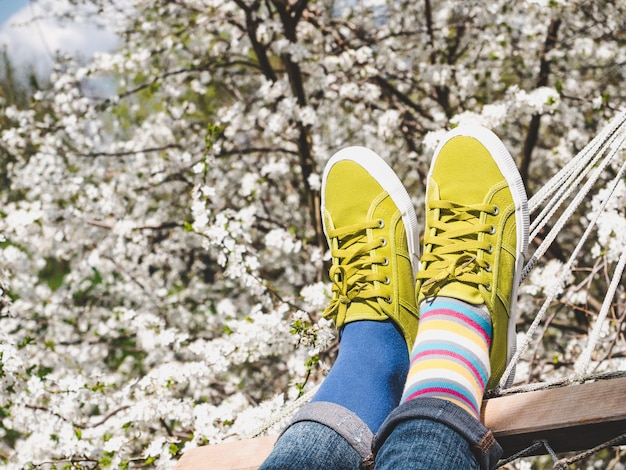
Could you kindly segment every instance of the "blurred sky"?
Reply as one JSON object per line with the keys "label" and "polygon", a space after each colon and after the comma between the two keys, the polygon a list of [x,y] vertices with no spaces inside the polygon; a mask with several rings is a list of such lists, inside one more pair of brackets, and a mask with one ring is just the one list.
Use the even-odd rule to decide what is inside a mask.
{"label": "blurred sky", "polygon": [[[113,33],[88,22],[74,23],[60,22],[53,17],[54,12],[72,8],[66,0],[0,0],[0,47],[6,48],[13,65],[22,70],[32,68],[40,77],[45,78],[50,72],[54,56],[59,52],[87,58],[91,57],[95,52],[110,50],[115,46],[117,39]],[[0,76],[2,72],[0,63]]]}
{"label": "blurred sky", "polygon": [[0,26],[4,24],[10,16],[27,6],[28,6],[28,0],[0,0]]}

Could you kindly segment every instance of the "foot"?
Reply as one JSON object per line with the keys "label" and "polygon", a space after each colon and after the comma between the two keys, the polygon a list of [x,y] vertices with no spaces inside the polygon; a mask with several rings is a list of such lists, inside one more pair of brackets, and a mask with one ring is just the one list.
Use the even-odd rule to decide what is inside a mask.
{"label": "foot", "polygon": [[322,186],[322,211],[324,231],[331,251],[332,263],[329,274],[332,284],[332,298],[329,306],[324,313],[325,318],[334,320],[337,328],[341,328],[344,324],[360,320],[384,321],[390,318],[402,333],[410,351],[417,331],[418,313],[414,288],[414,279],[418,263],[418,232],[416,216],[409,196],[399,179],[391,169],[377,154],[363,147],[349,147],[335,154],[327,164],[324,172]]}
{"label": "foot", "polygon": [[426,205],[426,222],[423,253],[420,262],[420,270],[416,277],[416,293],[419,306],[437,297],[453,298],[476,306],[484,305],[490,314],[493,328],[489,358],[491,371],[487,389],[495,388],[515,350],[515,306],[523,258],[527,250],[529,219],[526,194],[523,183],[513,159],[501,141],[489,130],[481,127],[464,125],[452,130],[439,145],[434,155],[428,178]]}

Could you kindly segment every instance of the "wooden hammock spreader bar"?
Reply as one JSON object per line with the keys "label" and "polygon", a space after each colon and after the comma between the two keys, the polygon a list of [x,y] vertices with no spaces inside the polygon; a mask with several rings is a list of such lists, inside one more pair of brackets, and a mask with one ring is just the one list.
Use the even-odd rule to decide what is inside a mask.
{"label": "wooden hammock spreader bar", "polygon": [[[482,411],[482,419],[486,426],[493,431],[498,441],[502,446],[506,457],[526,448],[535,440],[545,439],[556,452],[574,451],[592,448],[626,431],[626,377],[613,379],[492,398],[484,401]],[[248,470],[257,469],[271,451],[277,436],[267,436],[189,449],[176,465],[176,470]]]}
{"label": "wooden hammock spreader bar", "polygon": [[547,440],[552,448],[557,452],[577,451],[594,447],[626,431],[626,377],[613,379],[517,394],[485,400],[482,411],[483,421],[488,428],[492,430],[497,440],[502,445],[506,458],[527,447],[535,440]]}

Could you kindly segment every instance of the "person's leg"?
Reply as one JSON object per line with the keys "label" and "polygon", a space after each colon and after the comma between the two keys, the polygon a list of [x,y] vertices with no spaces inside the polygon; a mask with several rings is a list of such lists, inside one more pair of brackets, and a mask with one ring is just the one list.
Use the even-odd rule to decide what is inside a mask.
{"label": "person's leg", "polygon": [[329,272],[333,295],[323,317],[333,319],[340,332],[340,345],[337,360],[312,401],[301,409],[281,436],[261,469],[358,468],[371,452],[371,441],[384,419],[399,404],[409,365],[409,354],[416,335],[418,323],[414,284],[418,258],[417,249],[418,232],[416,216],[409,196],[398,178],[382,159],[370,150],[360,147],[350,147],[339,152],[329,161],[324,172],[322,186],[322,214],[324,230],[332,256],[332,265]]}
{"label": "person's leg", "polygon": [[390,320],[382,321],[362,320],[348,323],[342,328],[341,338],[338,356],[332,368],[311,403],[323,402],[334,403],[354,412],[368,427],[372,433],[376,432],[384,420],[400,401],[409,365],[409,358],[407,344],[401,334]]}
{"label": "person's leg", "polygon": [[377,469],[452,469],[493,468],[501,450],[491,433],[480,422],[480,409],[485,389],[497,386],[515,347],[515,305],[520,272],[528,241],[528,209],[523,183],[512,158],[500,140],[488,130],[477,126],[461,126],[448,134],[435,152],[429,175],[426,202],[426,222],[423,252],[416,285],[417,296],[420,307],[420,322],[401,405],[390,414],[378,433],[374,447]]}
{"label": "person's leg", "polygon": [[[390,439],[390,445],[385,446],[378,455],[378,459],[385,463],[383,468],[394,469],[401,469],[420,468],[438,470],[443,468],[458,469],[475,469],[479,468],[473,452],[465,438],[451,428],[441,424],[437,421],[420,419],[402,422],[396,427]],[[419,440],[414,439],[416,435],[420,436]]]}
{"label": "person's leg", "polygon": [[503,451],[490,431],[464,409],[445,399],[429,397],[420,397],[403,403],[391,413],[376,436],[373,445],[376,470],[392,470],[400,468],[404,470],[467,470],[480,469],[485,470],[494,468]]}
{"label": "person's leg", "polygon": [[369,445],[371,441],[371,434],[365,437],[361,450],[355,449],[354,442],[348,442],[341,434],[327,426],[313,421],[299,421],[287,428],[279,438],[270,455],[261,466],[260,470],[328,470],[332,469],[341,470],[362,470],[363,453],[369,453]]}

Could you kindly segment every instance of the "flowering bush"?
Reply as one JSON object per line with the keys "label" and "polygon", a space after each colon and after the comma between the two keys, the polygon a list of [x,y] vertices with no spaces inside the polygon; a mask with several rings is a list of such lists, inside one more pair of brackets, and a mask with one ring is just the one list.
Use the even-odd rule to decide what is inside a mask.
{"label": "flowering bush", "polygon": [[[207,0],[147,1],[84,0],[114,18],[122,44],[117,51],[97,54],[88,64],[60,57],[48,86],[35,92],[27,107],[5,100],[1,104],[0,150],[3,159],[0,216],[0,458],[8,468],[171,466],[186,448],[245,435],[321,379],[336,350],[335,331],[319,316],[329,296],[325,275],[328,259],[319,213],[320,174],[328,157],[344,145],[363,144],[384,156],[397,171],[420,209],[431,151],[444,130],[465,120],[478,121],[499,133],[517,159],[530,193],[575,154],[625,102],[621,85],[626,52],[619,41],[626,5],[620,2],[552,1],[366,2]],[[527,359],[528,379],[540,379],[569,363],[592,319],[605,282],[581,284],[588,268],[609,267],[625,247],[623,203],[610,206],[592,251],[585,253],[557,305],[543,356]],[[521,301],[521,328],[531,320],[548,278],[579,235],[581,220],[599,204],[592,199],[546,255],[549,262],[532,277]],[[624,328],[623,287],[606,332],[607,358],[625,355],[613,347]]]}

